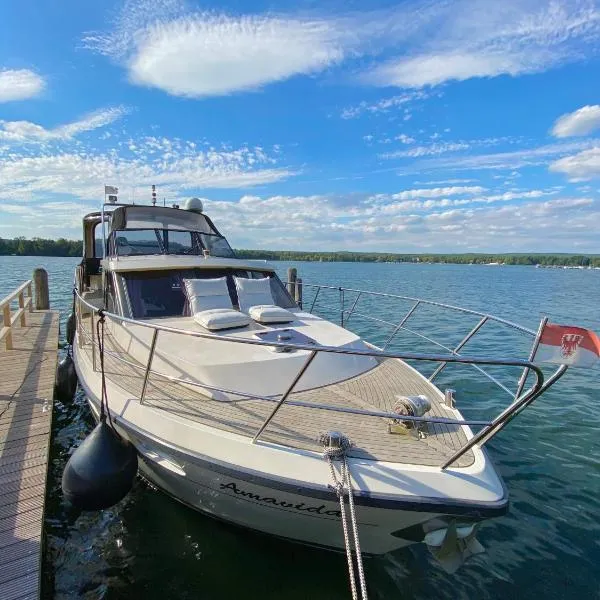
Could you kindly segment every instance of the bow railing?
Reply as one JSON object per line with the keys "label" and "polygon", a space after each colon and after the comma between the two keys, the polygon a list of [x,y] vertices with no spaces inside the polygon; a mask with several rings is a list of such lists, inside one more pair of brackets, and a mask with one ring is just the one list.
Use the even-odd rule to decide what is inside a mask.
{"label": "bow railing", "polygon": [[[536,333],[502,319],[474,311],[426,300],[329,286],[314,286],[303,284],[317,289],[310,310],[315,310],[317,297],[321,289],[336,290],[340,293],[356,292],[358,296],[347,310],[342,306],[340,317],[346,327],[349,317],[361,314],[356,309],[361,295],[383,296],[413,301],[411,308],[397,323],[366,315],[380,323],[386,323],[392,327],[392,334],[383,348],[371,347],[363,349],[279,342],[186,330],[145,321],[132,319],[106,311],[88,302],[75,290],[76,319],[79,344],[90,343],[92,347],[92,364],[96,370],[96,355],[99,345],[94,333],[94,321],[99,314],[116,323],[135,325],[152,330],[152,340],[149,347],[146,365],[130,361],[115,353],[115,358],[143,372],[143,381],[140,403],[144,402],[149,375],[156,375],[173,382],[245,399],[260,400],[274,404],[273,408],[253,437],[255,443],[283,405],[297,406],[312,410],[326,410],[380,418],[397,419],[397,413],[294,400],[289,398],[313,360],[320,353],[388,358],[439,365],[430,377],[430,382],[447,364],[466,364],[475,368],[511,394],[514,401],[493,419],[484,420],[460,419],[435,416],[420,416],[403,415],[402,420],[420,423],[437,423],[481,428],[458,451],[440,466],[445,470],[476,445],[484,445],[518,414],[557,381],[567,369],[561,365],[546,381],[540,368],[531,361],[534,351],[530,353],[530,359],[477,357],[461,355],[458,351],[491,319],[534,337],[534,348],[539,337]],[[306,359],[284,393],[279,396],[263,396],[238,390],[212,386],[205,383],[160,372],[152,368],[160,332],[216,341],[226,344],[243,344],[307,352]],[[451,354],[430,354],[388,350],[389,342],[399,330],[413,331],[405,325],[421,304],[440,307],[479,316],[479,323],[470,330],[457,347],[451,348],[437,343]],[[521,375],[518,386],[518,393],[514,395],[485,371],[484,366],[516,367],[520,369]],[[529,373],[533,376],[533,383],[527,390],[523,391]],[[90,320],[89,328],[84,326],[83,309]]]}

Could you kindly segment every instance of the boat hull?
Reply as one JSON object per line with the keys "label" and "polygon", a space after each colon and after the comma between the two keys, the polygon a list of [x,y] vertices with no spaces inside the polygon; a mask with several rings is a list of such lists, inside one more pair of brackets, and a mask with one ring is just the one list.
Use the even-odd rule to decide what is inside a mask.
{"label": "boat hull", "polygon": [[[295,542],[337,551],[345,551],[339,501],[333,491],[308,490],[240,472],[180,452],[136,431],[117,419],[117,427],[136,447],[140,455],[139,469],[142,476],[159,489],[191,508],[223,521]],[[373,555],[384,554],[423,540],[426,531],[446,526],[453,519],[459,524],[467,524],[482,520],[483,515],[471,506],[434,506],[414,500],[405,506],[400,502],[379,506],[371,506],[359,497],[355,497],[356,511],[362,553]],[[98,415],[97,405],[88,399],[94,415]]]}

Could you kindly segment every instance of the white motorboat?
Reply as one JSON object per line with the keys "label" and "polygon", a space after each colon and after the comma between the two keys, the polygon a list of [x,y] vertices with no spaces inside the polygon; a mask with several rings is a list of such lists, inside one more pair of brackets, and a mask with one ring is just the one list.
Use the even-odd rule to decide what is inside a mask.
{"label": "white motorboat", "polygon": [[[478,546],[474,537],[479,522],[505,513],[509,504],[506,488],[482,445],[566,372],[564,363],[547,379],[533,360],[546,322],[536,332],[493,316],[432,301],[313,285],[311,310],[295,301],[298,282],[283,283],[268,263],[239,259],[194,198],[184,209],[111,203],[84,218],[84,257],[76,272],[74,359],[78,377],[96,417],[100,412],[101,372],[97,327],[100,320],[104,329],[103,359],[110,413],[120,435],[132,442],[138,452],[142,477],[185,505],[231,523],[298,542],[340,550],[348,547],[341,522],[343,506],[334,486],[345,463],[350,474],[345,485],[353,500],[362,553],[380,554],[422,541],[451,566]],[[464,363],[511,394],[509,405],[494,419],[471,421],[463,419],[452,390],[438,390],[433,380],[450,363]],[[425,337],[406,325],[424,307],[472,317],[478,321],[455,348],[442,346],[443,354],[398,353],[387,350],[398,332],[414,332],[416,342]],[[532,339],[530,359],[465,357],[459,351],[489,322]],[[347,328],[366,297],[408,302],[409,310],[396,324],[368,315],[378,327],[389,327],[389,338],[382,348],[371,345]],[[313,310],[328,289],[343,300],[340,325],[316,315]],[[487,372],[486,365],[500,365],[518,372],[513,391]],[[426,378],[414,365],[437,365],[432,375]]]}

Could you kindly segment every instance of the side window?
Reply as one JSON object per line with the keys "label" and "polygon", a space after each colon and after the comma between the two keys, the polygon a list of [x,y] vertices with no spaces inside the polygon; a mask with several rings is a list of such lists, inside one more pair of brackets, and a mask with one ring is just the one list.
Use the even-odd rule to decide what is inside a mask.
{"label": "side window", "polygon": [[94,229],[94,257],[102,258],[103,254],[103,243],[102,224],[98,223]]}

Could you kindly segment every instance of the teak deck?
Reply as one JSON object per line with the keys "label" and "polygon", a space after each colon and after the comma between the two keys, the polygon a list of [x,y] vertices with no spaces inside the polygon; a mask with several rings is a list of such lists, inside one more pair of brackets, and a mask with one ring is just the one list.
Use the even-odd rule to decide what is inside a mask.
{"label": "teak deck", "polygon": [[0,343],[0,600],[38,599],[40,592],[43,520],[55,376],[57,358],[59,317],[57,311],[36,311],[26,313],[26,327],[13,327],[13,350],[6,350]]}
{"label": "teak deck", "polygon": [[[292,447],[322,451],[317,441],[320,433],[330,430],[341,431],[351,439],[354,445],[349,454],[361,458],[426,466],[440,466],[468,441],[460,426],[443,424],[427,424],[425,428],[426,435],[419,437],[412,433],[390,433],[388,427],[390,419],[284,404],[261,436],[263,440]],[[397,395],[427,395],[432,406],[429,416],[453,418],[441,402],[439,389],[398,359],[384,359],[374,368],[358,376],[339,383],[290,394],[290,400],[387,412],[392,412]],[[144,405],[157,410],[162,410],[209,426],[252,437],[273,408],[274,404],[261,400],[249,400],[226,402],[210,399],[197,388],[176,383],[156,374],[150,374]],[[106,344],[105,367],[107,378],[137,399],[141,396],[145,366],[138,363],[107,333]],[[474,456],[470,450],[456,462],[457,466],[465,467],[473,464]],[[87,343],[82,349],[91,354],[91,344]],[[85,327],[90,328],[86,318]]]}

